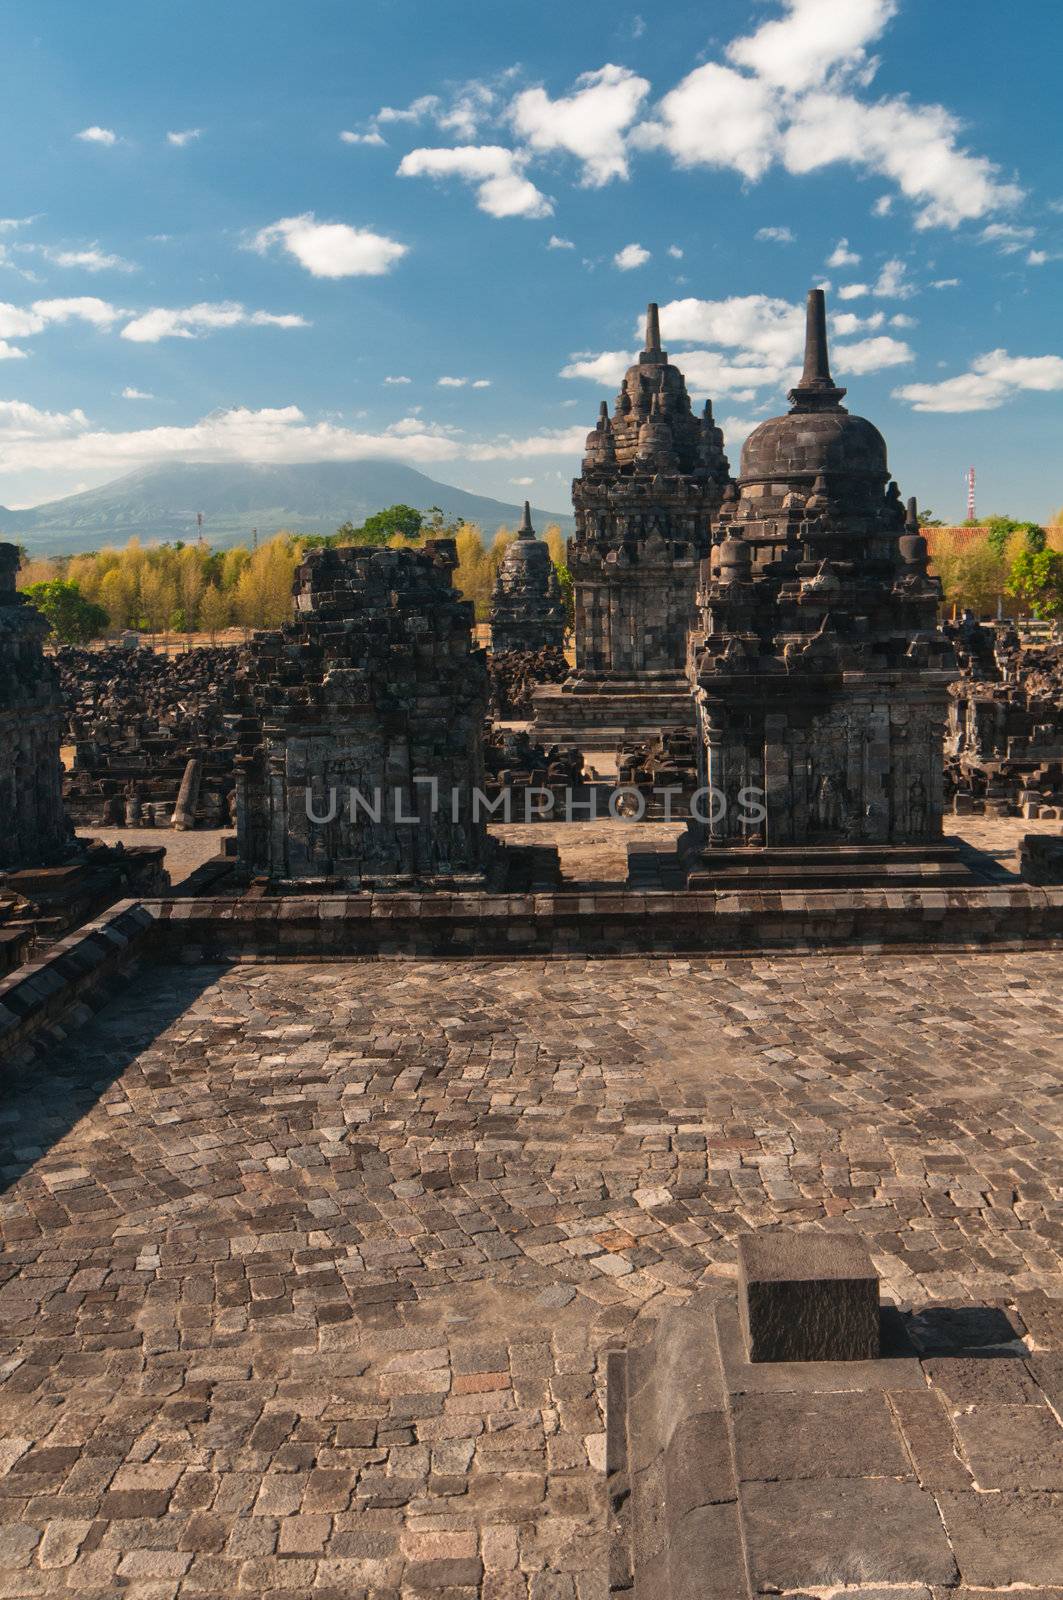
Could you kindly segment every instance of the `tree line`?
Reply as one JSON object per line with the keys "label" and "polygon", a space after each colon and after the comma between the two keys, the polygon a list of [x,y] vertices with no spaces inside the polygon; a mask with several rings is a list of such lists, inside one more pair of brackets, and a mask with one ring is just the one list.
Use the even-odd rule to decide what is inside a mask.
{"label": "tree line", "polygon": [[943,528],[931,520],[922,524],[929,548],[931,569],[942,579],[947,611],[970,609],[976,616],[995,616],[999,604],[1007,614],[1030,613],[1045,620],[1063,615],[1063,512],[1059,512],[1048,527],[1003,516],[991,517],[977,527]]}
{"label": "tree line", "polygon": [[[454,585],[474,605],[477,622],[488,620],[492,593],[501,560],[516,534],[503,527],[489,544],[477,524],[447,521],[437,507],[423,513],[403,504],[373,514],[357,527],[348,521],[332,535],[303,535],[284,530],[251,549],[244,545],[218,551],[202,543],[169,542],[145,546],[134,536],[125,545],[67,557],[22,559],[18,587],[45,615],[58,642],[80,644],[128,630],[156,634],[208,634],[212,638],[232,627],[253,629],[277,627],[291,617],[294,572],[308,550],[364,543],[381,547],[416,548],[429,538],[454,537],[458,558]],[[564,539],[554,524],[544,534],[564,590],[571,594],[571,581],[564,566]]]}

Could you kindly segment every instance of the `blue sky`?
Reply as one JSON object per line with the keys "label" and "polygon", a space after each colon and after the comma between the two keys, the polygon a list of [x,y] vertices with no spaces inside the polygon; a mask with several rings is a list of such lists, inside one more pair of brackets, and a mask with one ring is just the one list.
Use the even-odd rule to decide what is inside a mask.
{"label": "blue sky", "polygon": [[5,51],[0,66],[0,504],[25,505],[102,482],[156,459],[296,461],[390,455],[464,488],[561,509],[599,398],[612,396],[647,300],[661,302],[664,339],[697,396],[712,394],[736,471],[742,434],[780,409],[800,353],[800,304],[809,285],[829,282],[837,374],[852,406],[883,428],[900,486],[949,519],[963,515],[963,471],[977,466],[980,509],[1043,518],[1063,502],[1063,218],[1059,81],[1063,12],[1057,0],[1025,0],[1011,29],[993,0],[723,0],[606,7],[491,0],[212,0],[25,0],[5,8]]}

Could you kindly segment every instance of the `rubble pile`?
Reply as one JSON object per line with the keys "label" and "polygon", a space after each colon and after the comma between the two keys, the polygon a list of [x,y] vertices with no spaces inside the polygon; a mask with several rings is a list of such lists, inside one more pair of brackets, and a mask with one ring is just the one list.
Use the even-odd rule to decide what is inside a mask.
{"label": "rubble pile", "polygon": [[548,747],[534,743],[526,731],[496,728],[486,724],[484,754],[488,794],[507,787],[515,789],[531,786],[561,786],[573,788],[585,783],[583,753],[576,748]]}
{"label": "rubble pile", "polygon": [[545,646],[537,650],[509,650],[488,656],[490,715],[496,720],[522,720],[531,718],[533,709],[532,698],[535,687],[541,684],[563,682],[568,675],[570,668],[563,651],[556,646]]}
{"label": "rubble pile", "polygon": [[76,825],[169,826],[184,782],[180,826],[222,827],[230,824],[236,748],[234,694],[239,648],[199,648],[169,657],[145,649],[111,648],[95,651],[63,646],[55,652],[66,716],[65,743],[74,747],[73,765],[65,780],[64,797],[68,814]]}
{"label": "rubble pile", "polygon": [[697,764],[697,742],[694,733],[684,730],[666,730],[655,742],[627,740],[621,744],[616,756],[619,781],[623,784],[641,787],[680,787],[685,791],[693,791],[698,787]]}
{"label": "rubble pile", "polygon": [[952,687],[945,752],[945,788],[956,814],[1013,815],[1050,820],[1063,815],[1063,643],[1030,643],[1021,639],[1013,623],[981,624],[968,615],[951,629],[963,675]]}

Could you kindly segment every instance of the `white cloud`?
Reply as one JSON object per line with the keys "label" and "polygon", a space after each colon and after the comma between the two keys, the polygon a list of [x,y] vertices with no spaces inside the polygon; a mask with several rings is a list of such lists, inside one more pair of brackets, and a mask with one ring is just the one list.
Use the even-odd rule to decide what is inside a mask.
{"label": "white cloud", "polygon": [[870,286],[864,283],[854,283],[840,286],[837,292],[840,300],[847,301],[865,296],[871,292]]}
{"label": "white cloud", "polygon": [[96,244],[77,250],[63,250],[44,246],[42,253],[51,263],[64,268],[79,268],[92,272],[107,270],[130,272],[137,270],[135,264],[119,256],[102,252]]}
{"label": "white cloud", "polygon": [[482,379],[477,379],[472,382],[471,388],[476,389],[484,389],[492,385],[492,380]]}
{"label": "white cloud", "polygon": [[19,359],[24,359],[28,356],[29,352],[11,344],[7,340],[0,338],[0,360]]}
{"label": "white cloud", "polygon": [[283,218],[259,231],[252,240],[252,248],[264,254],[277,242],[315,277],[379,276],[387,273],[407,252],[407,246],[372,230],[354,227],[344,223],[318,222],[313,213],[309,212],[301,215]]}
{"label": "white cloud", "polygon": [[464,86],[456,95],[449,107],[436,113],[436,121],[440,127],[465,140],[470,140],[474,138],[480,124],[490,112],[496,100],[495,92],[482,82],[474,80]]}
{"label": "white cloud", "polygon": [[1018,186],[1001,180],[993,163],[962,149],[958,143],[962,126],[942,105],[914,106],[906,98],[883,99],[870,106],[850,95],[827,89],[807,95],[794,104],[782,142],[782,159],[789,172],[800,176],[836,162],[846,162],[891,178],[907,198],[922,208],[916,212],[916,227],[955,226],[1017,203],[1024,195]]}
{"label": "white cloud", "polygon": [[552,234],[549,238],[547,244],[547,248],[557,250],[557,249],[570,250],[575,248],[574,242],[565,238]]}
{"label": "white cloud", "polygon": [[637,358],[637,353],[622,351],[606,351],[595,355],[584,352],[574,353],[569,362],[559,371],[562,378],[590,380],[596,384],[610,386],[619,384],[627,370]]}
{"label": "white cloud", "polygon": [[650,252],[637,243],[632,243],[619,250],[613,257],[614,266],[623,271],[633,270],[645,264],[650,258]]}
{"label": "white cloud", "polygon": [[140,390],[132,386],[127,386],[121,392],[121,397],[130,400],[153,400],[155,397],[152,393]]}
{"label": "white cloud", "polygon": [[110,431],[93,428],[83,412],[46,413],[22,401],[0,401],[0,456],[6,473],[49,473],[49,491],[58,492],[85,474],[96,482],[147,463],[179,460],[293,463],[381,458],[422,465],[462,459],[470,461],[518,461],[539,457],[578,458],[587,431],[581,426],[528,436],[466,441],[449,431],[408,418],[380,432],[363,432],[328,421],[311,422],[296,405],[254,411],[245,408],[213,413],[190,425]]}
{"label": "white cloud", "polygon": [[581,454],[586,440],[586,426],[578,425],[565,430],[550,430],[524,438],[506,437],[491,443],[475,444],[459,452],[469,460],[480,461],[515,459],[547,455],[575,456]]}
{"label": "white cloud", "polygon": [[930,285],[932,289],[939,290],[961,286],[960,285],[961,280],[957,278],[949,278],[932,281]]}
{"label": "white cloud", "polygon": [[30,216],[21,218],[0,218],[0,233],[10,232],[31,224],[37,220],[37,216]]}
{"label": "white cloud", "polygon": [[980,237],[983,242],[996,244],[1003,254],[1016,254],[1028,245],[1035,236],[1034,228],[998,222],[987,225],[982,231]]}
{"label": "white cloud", "polygon": [[437,386],[455,388],[460,388],[466,386],[468,379],[463,377],[447,376],[442,376],[437,379]]}
{"label": "white cloud", "polygon": [[786,244],[795,242],[796,236],[788,226],[767,226],[759,229],[754,237],[759,241]]}
{"label": "white cloud", "polygon": [[105,146],[114,146],[119,140],[114,131],[97,125],[92,125],[78,132],[75,137],[80,141],[99,144]]}
{"label": "white cloud", "polygon": [[342,142],[353,145],[374,146],[385,146],[387,142],[377,129],[372,129],[363,133],[347,130],[341,130],[339,137]]}
{"label": "white cloud", "polygon": [[831,332],[840,338],[847,337],[857,332],[875,330],[881,327],[885,320],[885,313],[877,312],[863,318],[852,312],[834,313],[830,319]]}
{"label": "white cloud", "polygon": [[848,238],[842,237],[827,260],[826,265],[830,268],[840,268],[859,265],[861,256],[849,248]]}
{"label": "white cloud", "polygon": [[914,359],[914,353],[906,343],[885,335],[881,335],[850,344],[835,343],[832,353],[832,363],[839,372],[861,375],[906,363]]}
{"label": "white cloud", "polygon": [[1040,266],[1046,264],[1051,257],[1047,251],[1036,249],[1031,249],[1026,258],[1026,264],[1033,266]]}
{"label": "white cloud", "polygon": [[464,145],[450,148],[419,148],[407,153],[398,167],[399,175],[409,177],[425,176],[439,178],[455,176],[476,185],[478,207],[489,215],[500,218],[511,217],[541,218],[553,214],[553,203],[522,174],[524,158],[521,154],[497,145]]}
{"label": "white cloud", "polygon": [[877,297],[908,299],[914,296],[918,290],[908,281],[906,264],[897,257],[887,261],[883,266],[871,292]]}
{"label": "white cloud", "polygon": [[194,338],[214,330],[242,326],[272,326],[286,329],[309,326],[303,317],[293,314],[274,314],[260,311],[248,312],[241,304],[234,302],[212,303],[203,302],[184,308],[154,308],[137,316],[122,329],[121,337],[132,342],[155,343],[165,338]]}
{"label": "white cloud", "polygon": [[1053,355],[1034,357],[1013,357],[1003,348],[975,358],[968,372],[935,384],[912,384],[894,391],[895,397],[908,401],[918,412],[959,413],[996,409],[1019,392],[1063,392],[1063,358]]}
{"label": "white cloud", "polygon": [[509,480],[514,486],[527,487],[533,484],[534,478],[527,476],[513,477]]}
{"label": "white cloud", "polygon": [[64,323],[73,319],[85,321],[99,328],[107,328],[126,313],[104,301],[93,297],[43,299],[36,301],[28,308],[0,302],[0,337],[29,336],[40,332],[51,323]]}
{"label": "white cloud", "polygon": [[789,92],[805,90],[823,82],[837,66],[858,70],[866,61],[866,46],[877,38],[897,11],[897,0],[784,0],[787,16],[764,24],[751,36],[732,41],[726,52],[731,61],[754,72],[760,78]]}
{"label": "white cloud", "polygon": [[777,98],[771,86],[712,62],[695,69],[660,100],[654,119],[635,128],[631,142],[644,148],[666,148],[680,167],[697,166],[732,167],[751,181],[764,175],[777,154],[779,128]]}
{"label": "white cloud", "polygon": [[668,256],[674,259],[683,259],[684,255],[683,249],[673,244],[668,247]]}
{"label": "white cloud", "polygon": [[894,196],[887,194],[878,198],[875,202],[872,208],[872,214],[877,217],[882,218],[890,214],[893,204]]}
{"label": "white cloud", "polygon": [[572,94],[552,100],[541,86],[517,94],[509,113],[516,132],[536,151],[564,150],[574,155],[583,165],[582,181],[585,186],[599,187],[614,178],[627,178],[629,172],[625,136],[649,92],[650,83],[624,67],[609,64],[580,76]]}
{"label": "white cloud", "polygon": [[191,128],[186,130],[169,131],[166,136],[168,143],[175,147],[182,148],[201,137],[202,128]]}
{"label": "white cloud", "polygon": [[385,376],[383,380],[385,385],[409,385],[412,381],[408,376],[400,375],[395,375],[393,376]]}

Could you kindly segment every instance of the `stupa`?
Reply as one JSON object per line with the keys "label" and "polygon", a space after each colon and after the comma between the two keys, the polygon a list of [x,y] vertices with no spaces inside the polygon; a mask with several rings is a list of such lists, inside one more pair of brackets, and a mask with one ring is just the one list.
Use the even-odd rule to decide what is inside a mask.
{"label": "stupa", "polygon": [[702,783],[716,791],[709,820],[692,824],[691,884],[710,886],[734,879],[750,885],[847,881],[860,884],[961,880],[967,873],[942,837],[942,746],[955,657],[937,622],[941,582],[930,574],[914,500],[905,507],[888,470],[885,440],[871,423],[846,411],[829,367],[824,293],[814,289],[808,296],[805,365],[787,415],[761,424],[745,442],[737,490],[730,488],[715,522],[711,555],[703,567],[699,627],[690,640],[689,678],[696,699]]}
{"label": "stupa", "polygon": [[709,548],[711,520],[721,503],[730,473],[721,435],[708,400],[700,417],[694,414],[683,374],[662,348],[657,304],[648,306],[644,349],[624,377],[612,415],[602,401],[598,423],[588,436],[582,474],[572,483],[576,530],[567,547],[575,595],[575,670],[562,685],[545,685],[535,694],[535,735],[549,742],[575,742],[588,749],[615,749],[623,737],[655,736],[663,730],[693,726],[693,709],[685,669],[688,632],[695,621],[698,569]]}
{"label": "stupa", "polygon": [[493,592],[491,615],[491,647],[494,654],[511,651],[536,651],[544,647],[564,648],[565,609],[555,569],[546,545],[537,536],[531,520],[530,503],[525,501],[522,522],[516,538],[505,552]]}

